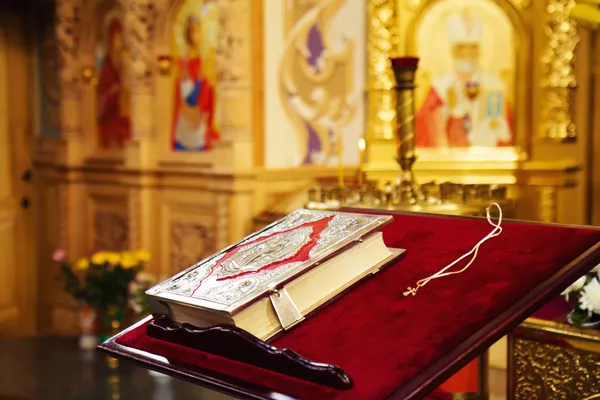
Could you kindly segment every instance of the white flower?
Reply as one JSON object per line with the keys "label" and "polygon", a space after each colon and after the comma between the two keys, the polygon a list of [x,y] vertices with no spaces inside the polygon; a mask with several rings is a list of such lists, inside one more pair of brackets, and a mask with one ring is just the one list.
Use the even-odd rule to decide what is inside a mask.
{"label": "white flower", "polygon": [[594,278],[583,288],[579,302],[580,309],[587,310],[590,316],[594,313],[600,313],[600,281],[596,278]]}
{"label": "white flower", "polygon": [[577,280],[561,293],[561,295],[565,296],[568,301],[568,299],[570,293],[579,291],[584,285],[586,281],[586,276],[584,275]]}
{"label": "white flower", "polygon": [[598,273],[600,276],[600,264],[597,265],[597,266],[593,268],[590,272],[593,273]]}

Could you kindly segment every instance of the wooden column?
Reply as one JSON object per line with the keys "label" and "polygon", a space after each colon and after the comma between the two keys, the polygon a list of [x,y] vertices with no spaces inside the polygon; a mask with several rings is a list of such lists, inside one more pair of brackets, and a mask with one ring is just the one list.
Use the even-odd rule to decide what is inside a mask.
{"label": "wooden column", "polygon": [[367,102],[367,126],[366,130],[367,142],[367,152],[368,164],[372,165],[395,157],[395,146],[393,145],[396,121],[395,94],[393,90],[395,82],[388,58],[397,54],[398,38],[397,2],[393,0],[382,1],[378,0],[367,0]]}
{"label": "wooden column", "polygon": [[[85,229],[84,208],[84,188],[81,171],[78,167],[82,164],[84,155],[84,141],[81,114],[81,71],[78,58],[80,31],[80,14],[81,0],[56,0],[56,33],[58,68],[60,91],[60,142],[54,163],[66,167],[60,175],[58,186],[58,208],[59,232],[58,245],[66,251],[69,259],[76,259],[85,253],[85,239],[81,232]],[[47,299],[48,303],[41,312],[49,314],[48,321],[51,332],[67,332],[73,329],[75,320],[74,301],[64,293]],[[57,282],[50,285],[59,285]]]}
{"label": "wooden column", "polygon": [[[80,97],[80,73],[77,60],[77,55],[79,44],[80,20],[79,9],[81,0],[56,0],[56,27],[60,92],[61,149],[58,162],[67,166],[79,165],[82,160],[82,139]],[[60,238],[60,244],[68,253],[72,257],[77,256],[81,248],[80,235],[74,235],[80,228],[76,226],[78,219],[76,214],[81,213],[82,204],[78,204],[78,199],[81,199],[81,185],[73,183],[78,177],[79,172],[69,168],[60,187],[59,200],[61,227]]]}
{"label": "wooden column", "polygon": [[253,56],[255,50],[261,47],[260,38],[255,37],[253,25],[261,24],[261,21],[252,21],[252,16],[256,14],[256,7],[260,7],[260,2],[248,0],[221,1],[219,9],[220,16],[219,35],[219,45],[217,51],[217,74],[221,97],[220,104],[222,108],[221,133],[221,140],[214,150],[214,156],[215,164],[229,169],[245,171],[254,166],[254,161],[257,156],[253,144],[253,130],[257,129],[255,115],[262,112],[259,105],[254,102],[253,90],[260,90],[253,86],[253,73],[256,67],[255,62],[261,65]]}
{"label": "wooden column", "polygon": [[156,165],[156,137],[154,115],[154,71],[153,44],[155,27],[156,9],[153,0],[120,0],[124,11],[124,37],[129,56],[127,60],[129,64],[125,78],[130,91],[131,140],[127,143],[125,153],[125,164],[136,172],[130,183],[130,187],[128,195],[129,243],[129,248],[133,250],[143,248],[153,252],[152,233],[156,228],[156,218],[153,218],[154,196],[154,177],[147,172]]}
{"label": "wooden column", "polygon": [[153,47],[155,16],[154,0],[121,0],[125,15],[124,20],[124,37],[129,57],[126,58],[129,63],[125,79],[130,91],[130,111],[132,140],[127,144],[126,157],[126,164],[132,167],[141,168],[148,168],[154,163],[150,156],[156,153],[148,150],[155,137],[153,114],[153,95],[154,73]]}
{"label": "wooden column", "polygon": [[60,89],[60,115],[62,147],[61,161],[67,165],[80,164],[82,156],[82,144],[80,82],[80,72],[77,57],[79,45],[80,19],[79,10],[81,0],[56,0],[56,29],[58,53],[58,62]]}

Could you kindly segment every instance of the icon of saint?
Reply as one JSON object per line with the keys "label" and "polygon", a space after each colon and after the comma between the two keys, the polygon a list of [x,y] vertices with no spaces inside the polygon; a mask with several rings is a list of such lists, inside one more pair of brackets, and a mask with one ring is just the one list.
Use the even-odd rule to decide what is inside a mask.
{"label": "icon of saint", "polygon": [[183,151],[204,151],[211,150],[219,137],[215,124],[215,88],[206,75],[202,63],[208,61],[201,58],[200,52],[202,41],[202,33],[200,19],[193,15],[187,18],[184,32],[186,48],[180,59],[175,82],[174,115],[172,138],[172,149]]}
{"label": "icon of saint", "polygon": [[128,54],[124,44],[122,23],[117,19],[113,19],[109,26],[106,44],[107,48],[100,70],[97,88],[98,104],[97,129],[100,146],[106,149],[123,147],[124,143],[131,138],[131,130],[129,108],[129,89],[125,77],[128,64]]}
{"label": "icon of saint", "polygon": [[506,85],[502,79],[482,69],[480,62],[480,54],[483,25],[476,16],[465,11],[452,14],[447,21],[447,32],[451,45],[453,69],[445,74],[434,79],[423,104],[416,114],[416,146],[421,147],[495,147],[513,145],[513,118],[512,108],[507,100]]}

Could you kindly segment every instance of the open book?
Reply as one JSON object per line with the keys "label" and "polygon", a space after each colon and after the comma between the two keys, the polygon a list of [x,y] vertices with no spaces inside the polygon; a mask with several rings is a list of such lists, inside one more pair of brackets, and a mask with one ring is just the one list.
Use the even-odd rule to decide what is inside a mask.
{"label": "open book", "polygon": [[207,327],[222,324],[233,324],[264,340],[271,338],[283,329],[288,329],[365,277],[376,272],[382,267],[400,255],[404,250],[386,248],[380,229],[394,218],[388,216],[309,210],[301,209],[238,242],[150,289],[146,292],[151,312],[155,315],[165,315],[177,323],[188,323],[198,327]]}

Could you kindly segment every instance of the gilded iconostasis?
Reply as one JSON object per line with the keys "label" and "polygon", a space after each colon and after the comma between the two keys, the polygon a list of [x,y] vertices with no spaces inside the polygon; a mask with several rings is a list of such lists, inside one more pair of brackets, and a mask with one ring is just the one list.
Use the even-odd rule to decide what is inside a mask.
{"label": "gilded iconostasis", "polygon": [[[588,223],[591,133],[594,124],[588,108],[555,103],[548,94],[563,90],[577,104],[588,105],[597,94],[589,84],[594,31],[568,18],[560,22],[576,35],[566,36],[553,27],[548,4],[562,1],[470,0],[59,0],[36,12],[36,74],[39,104],[37,163],[42,178],[38,189],[47,200],[41,210],[40,247],[43,255],[60,246],[76,256],[99,246],[116,250],[146,248],[152,250],[151,270],[160,275],[169,276],[250,232],[254,217],[265,211],[285,212],[304,205],[307,190],[317,182],[339,179],[351,183],[360,164],[369,178],[384,180],[397,178],[393,81],[387,58],[396,55],[419,56],[416,96],[417,179],[508,185],[520,218],[579,223]],[[72,308],[56,290],[48,290],[43,301],[50,309],[48,325],[60,330],[60,321]],[[555,65],[561,66],[578,88],[549,79]],[[576,135],[563,133],[563,126],[577,126]],[[366,139],[365,153],[358,148],[362,138]],[[540,127],[553,126],[551,135]],[[576,57],[569,49],[578,43]]]}
{"label": "gilded iconostasis", "polygon": [[453,147],[480,147],[489,148],[508,147],[514,145],[514,100],[516,56],[514,30],[510,20],[498,5],[492,2],[466,1],[453,2],[445,1],[434,4],[416,27],[413,52],[421,58],[417,112],[417,146],[426,148]]}

